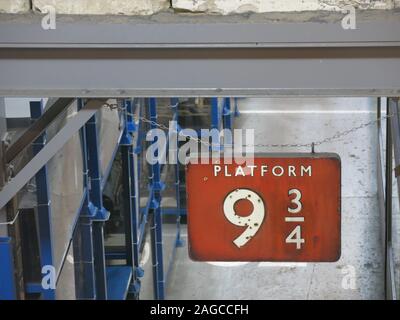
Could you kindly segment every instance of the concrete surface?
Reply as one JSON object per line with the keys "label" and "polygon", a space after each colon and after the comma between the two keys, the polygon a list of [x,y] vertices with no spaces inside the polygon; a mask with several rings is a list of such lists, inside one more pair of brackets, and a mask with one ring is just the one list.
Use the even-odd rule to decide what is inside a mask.
{"label": "concrete surface", "polygon": [[32,0],[34,10],[41,12],[46,6],[50,5],[56,8],[56,11],[61,14],[114,14],[137,15],[150,15],[169,8],[170,4],[170,0],[137,0],[133,1],[129,0],[117,0],[109,1],[87,0]]}
{"label": "concrete surface", "polygon": [[0,14],[1,12],[12,13],[23,13],[29,11],[30,7],[30,0],[0,0]]}
{"label": "concrete surface", "polygon": [[[342,139],[324,144],[316,148],[316,152],[335,152],[342,156],[342,256],[337,263],[294,264],[285,265],[277,263],[253,263],[233,265],[192,262],[188,257],[187,246],[178,249],[175,263],[167,285],[167,299],[174,299],[384,299],[384,263],[381,242],[379,215],[377,203],[376,162],[376,127],[370,126],[349,135]],[[240,128],[254,128],[256,132],[256,143],[299,143],[317,141],[376,118],[376,99],[356,98],[299,99],[241,99],[240,104],[241,116],[235,119],[235,127]],[[151,289],[151,272],[150,261],[144,266],[147,271],[143,284],[142,298],[152,298]],[[170,252],[175,232],[173,225],[166,225],[164,237],[165,252]],[[258,152],[309,152],[308,148],[278,148],[274,149],[258,148]],[[343,284],[346,279],[344,273],[355,271],[355,289],[344,289]],[[399,215],[397,210],[396,224]]]}
{"label": "concrete surface", "polygon": [[400,0],[377,0],[373,1],[367,0],[280,0],[281,1],[270,0],[172,0],[172,2],[168,0],[117,0],[107,1],[85,0],[0,0],[0,12],[17,13],[28,12],[31,7],[34,11],[41,12],[47,11],[45,6],[54,6],[58,14],[77,14],[100,15],[151,15],[159,12],[168,10],[171,6],[177,12],[185,12],[215,14],[220,14],[224,15],[251,12],[255,13],[276,12],[313,11],[319,10],[330,11],[341,11],[345,6],[350,5],[358,9],[392,9],[400,6]]}
{"label": "concrete surface", "polygon": [[332,0],[283,0],[279,1],[269,0],[232,0],[228,1],[222,0],[173,0],[172,3],[174,9],[179,10],[185,10],[193,12],[200,12],[224,14],[224,15],[228,14],[250,12],[264,13],[265,12],[282,12],[305,11],[325,10],[330,11],[341,11],[345,6],[350,5],[360,9],[391,9],[395,6],[392,0],[380,0],[376,1],[364,0],[358,1],[354,0],[350,1]]}

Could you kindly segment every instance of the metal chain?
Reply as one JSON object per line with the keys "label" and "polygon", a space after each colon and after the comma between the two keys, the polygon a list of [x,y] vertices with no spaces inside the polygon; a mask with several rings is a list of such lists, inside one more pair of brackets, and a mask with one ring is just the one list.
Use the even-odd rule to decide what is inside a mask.
{"label": "metal chain", "polygon": [[[338,132],[332,136],[314,142],[294,144],[286,143],[288,144],[256,144],[252,145],[246,144],[242,146],[246,147],[252,147],[287,148],[301,148],[318,146],[338,140],[353,133],[368,127],[376,124],[380,121],[388,119],[394,116],[392,114],[381,117],[359,125],[343,131]],[[144,117],[138,117],[134,114],[126,112],[125,108],[123,108],[117,104],[113,104],[105,103],[104,106],[109,108],[112,110],[118,109],[120,111],[124,112],[128,115],[133,117],[136,121],[140,120],[151,125],[161,129],[169,131],[171,128],[148,119]],[[202,144],[209,147],[214,146],[218,146],[221,144],[213,144],[197,138],[185,134],[181,131],[173,131],[173,133],[183,136],[198,143]]]}
{"label": "metal chain", "polygon": [[[117,104],[114,104],[104,103],[103,107],[107,107],[112,110],[116,110],[116,109],[122,112],[124,112],[128,115],[131,116],[137,121],[139,120],[143,122],[164,130],[169,131],[172,129],[164,125],[158,123],[152,120],[148,119],[144,117],[137,117],[137,115],[132,113],[127,112],[125,108],[123,108]],[[204,145],[208,147],[216,146],[220,146],[220,144],[216,144],[216,143],[213,144],[197,138],[195,138],[189,135],[184,134],[182,131],[173,131],[173,133],[184,137],[196,142]]]}

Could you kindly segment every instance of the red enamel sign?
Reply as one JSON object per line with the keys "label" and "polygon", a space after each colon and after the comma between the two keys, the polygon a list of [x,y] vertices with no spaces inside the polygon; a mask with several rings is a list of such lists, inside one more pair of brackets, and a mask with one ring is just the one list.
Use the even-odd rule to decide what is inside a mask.
{"label": "red enamel sign", "polygon": [[189,253],[192,259],[198,261],[271,261],[294,262],[333,262],[339,259],[341,252],[341,164],[339,156],[332,154],[288,154],[278,155],[257,156],[251,165],[224,164],[222,158],[219,164],[188,164],[187,169],[187,190]]}

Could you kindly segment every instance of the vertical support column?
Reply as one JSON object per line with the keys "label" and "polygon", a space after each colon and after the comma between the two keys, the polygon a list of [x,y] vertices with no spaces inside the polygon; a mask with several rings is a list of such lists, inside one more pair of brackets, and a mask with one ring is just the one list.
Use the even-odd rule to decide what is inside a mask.
{"label": "vertical support column", "polygon": [[[6,208],[0,210],[0,300],[16,300],[17,296],[14,269],[14,259],[11,239],[8,235],[7,224],[7,219]],[[7,131],[6,123],[5,106],[4,98],[0,97],[0,191],[4,185],[7,176],[6,171],[6,166],[4,162],[2,141]]]}
{"label": "vertical support column", "polygon": [[211,101],[211,130],[212,128],[211,135],[211,142],[212,144],[210,148],[212,153],[213,152],[220,152],[222,146],[221,145],[221,140],[219,131],[221,127],[221,119],[219,103],[218,98],[212,98]]}
{"label": "vertical support column", "polygon": [[219,130],[220,126],[220,122],[219,105],[218,98],[212,98],[211,101],[211,128]]}
{"label": "vertical support column", "polygon": [[90,191],[89,193],[90,199],[96,209],[96,215],[92,218],[93,224],[93,240],[94,260],[96,287],[96,298],[100,300],[107,300],[106,260],[105,259],[104,236],[104,222],[108,220],[110,213],[103,207],[101,183],[101,170],[98,147],[99,145],[97,129],[97,120],[95,114],[87,123],[85,128],[87,141],[86,146],[88,153],[88,167],[90,186]]}
{"label": "vertical support column", "polygon": [[[175,157],[176,163],[174,166],[175,176],[175,190],[177,206],[176,222],[177,226],[177,231],[175,247],[183,247],[183,242],[181,238],[181,207],[180,186],[179,157],[178,139],[176,139],[176,144],[175,141],[172,147],[170,144],[170,148],[174,148]],[[174,135],[178,136],[180,131],[179,120],[179,99],[175,98],[171,98],[171,104],[173,111],[173,119],[175,119],[175,125],[174,130],[176,131]]]}
{"label": "vertical support column", "polygon": [[[386,168],[385,191],[385,271],[385,288],[386,298],[389,298],[390,276],[390,254],[392,221],[391,223],[392,215],[392,190],[393,152],[392,131],[391,126],[391,122],[390,118],[387,118],[386,125]],[[391,110],[389,100],[387,106],[387,115],[391,114]]]}
{"label": "vertical support column", "polygon": [[[38,228],[40,255],[40,259],[42,268],[45,266],[50,266],[54,267],[53,249],[52,240],[51,212],[48,179],[47,166],[46,165],[35,175],[37,190],[37,206]],[[36,101],[30,103],[31,120],[37,120],[43,113],[43,103]],[[38,154],[43,148],[46,143],[46,135],[44,132],[32,143],[33,155]],[[55,289],[42,289],[42,297],[46,300],[55,300],[56,296]]]}
{"label": "vertical support column", "polygon": [[382,244],[382,249],[385,250],[385,224],[386,226],[385,218],[386,214],[385,196],[385,177],[386,177],[384,165],[385,160],[385,155],[383,151],[384,142],[383,140],[382,123],[383,125],[382,116],[382,98],[378,98],[377,101],[377,147],[377,178],[378,196],[380,219],[381,224]]}
{"label": "vertical support column", "polygon": [[[3,139],[4,139],[7,133],[6,113],[5,106],[5,99],[2,97],[0,97],[0,192],[3,187],[7,179],[6,166],[4,153],[5,149],[4,143]],[[0,236],[4,237],[8,235],[6,231],[6,227],[1,227],[0,225]],[[2,219],[2,211],[0,211],[0,223],[3,222]],[[6,215],[4,212],[4,220],[6,220]]]}
{"label": "vertical support column", "polygon": [[[386,236],[385,241],[386,247],[385,280],[386,298],[389,299],[396,300],[398,296],[398,292],[396,291],[395,276],[395,265],[393,249],[392,226],[392,219],[393,215],[392,208],[392,173],[393,175],[392,160],[391,160],[390,166],[387,167],[387,178],[388,180],[386,189],[390,189],[387,192],[386,197],[391,199],[386,199]],[[392,146],[388,152],[390,152],[390,158],[392,159],[392,154],[394,150],[395,167],[394,171],[398,187],[398,191],[400,194],[400,121],[399,98],[388,98],[388,104],[387,106],[388,112],[391,116],[387,124],[387,125],[391,130],[390,140],[392,141]],[[390,179],[388,176],[390,173]]]}
{"label": "vertical support column", "polygon": [[[132,224],[133,212],[131,197],[132,197],[131,182],[131,167],[130,148],[132,144],[132,137],[127,126],[128,120],[131,116],[124,112],[125,124],[124,132],[123,133],[120,144],[121,148],[123,185],[124,209],[125,238],[126,253],[127,259],[127,264],[133,267],[134,254],[133,249],[133,228]],[[128,106],[131,107],[131,101],[125,99],[124,103],[125,110],[128,111]]]}
{"label": "vertical support column", "polygon": [[235,117],[239,117],[240,115],[240,113],[238,103],[239,102],[237,96],[235,99],[234,97],[235,108],[234,115]]}
{"label": "vertical support column", "polygon": [[[152,211],[151,224],[152,251],[153,269],[154,291],[155,300],[165,300],[165,282],[164,278],[163,255],[162,229],[161,196],[161,191],[165,188],[161,180],[161,165],[157,162],[151,166],[151,174],[150,181],[153,192],[153,197],[151,207]],[[156,129],[157,117],[157,104],[155,98],[149,98],[149,112],[150,120],[152,121],[150,129]],[[158,150],[156,150],[153,155],[158,158]]]}
{"label": "vertical support column", "polygon": [[225,135],[224,133],[224,139],[222,149],[223,147],[224,152],[228,152],[232,153],[233,151],[233,122],[232,111],[231,98],[227,97],[229,98],[224,98],[223,113],[223,129],[229,131],[230,135],[227,131]]}
{"label": "vertical support column", "polygon": [[139,206],[137,197],[138,189],[135,172],[135,157],[133,145],[133,139],[132,134],[136,129],[132,114],[133,112],[132,100],[125,100],[124,102],[126,111],[125,116],[125,126],[123,136],[121,140],[121,152],[122,158],[123,180],[124,204],[125,232],[126,236],[125,239],[127,255],[127,264],[132,267],[133,277],[133,293],[138,299],[140,291],[140,279],[143,275],[143,271],[139,266],[138,226],[139,213],[138,215]]}
{"label": "vertical support column", "polygon": [[231,103],[231,98],[224,98],[223,118],[223,125],[224,129],[227,129],[232,130],[233,124],[232,112]]}
{"label": "vertical support column", "polygon": [[11,238],[6,237],[4,238],[0,238],[0,300],[16,300],[17,298],[15,281],[14,280],[14,269],[13,256],[12,251]]}
{"label": "vertical support column", "polygon": [[[83,161],[83,177],[84,181],[85,197],[79,219],[79,223],[80,241],[74,242],[74,255],[76,260],[78,256],[83,268],[76,271],[81,273],[78,278],[83,279],[78,287],[81,291],[76,293],[78,299],[92,300],[96,299],[95,274],[94,264],[93,233],[92,219],[96,214],[96,209],[89,199],[89,185],[87,148],[86,131],[84,126],[80,131]],[[78,110],[82,109],[83,105],[82,99],[78,99]]]}
{"label": "vertical support column", "polygon": [[[136,298],[139,298],[141,284],[140,280],[144,275],[144,270],[140,266],[139,241],[140,209],[139,171],[138,153],[140,153],[140,147],[135,147],[131,144],[129,149],[130,165],[131,200],[132,212],[132,232],[133,242],[132,242],[134,274],[133,291]],[[139,133],[132,115],[126,120],[128,121],[127,128],[132,135],[135,132]],[[127,107],[128,116],[134,112],[133,104],[135,101],[134,99]],[[140,104],[136,106],[140,108]]]}

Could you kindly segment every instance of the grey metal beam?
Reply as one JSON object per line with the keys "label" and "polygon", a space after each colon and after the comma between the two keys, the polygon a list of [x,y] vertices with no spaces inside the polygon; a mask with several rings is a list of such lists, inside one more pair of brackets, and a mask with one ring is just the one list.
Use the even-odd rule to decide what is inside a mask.
{"label": "grey metal beam", "polygon": [[292,96],[307,95],[348,96],[400,96],[400,47],[392,48],[334,48],[260,49],[117,49],[19,49],[0,49],[0,96],[33,96],[94,97],[203,96]]}
{"label": "grey metal beam", "polygon": [[40,16],[10,16],[0,19],[0,96],[102,97],[195,96],[285,96],[314,95],[339,96],[400,96],[400,12],[392,11],[358,13],[357,30],[345,30],[340,26],[343,15],[327,13],[282,14],[223,17],[190,17],[183,15],[160,15],[147,18],[95,17],[58,17],[56,30],[46,31],[41,29]]}
{"label": "grey metal beam", "polygon": [[276,47],[377,46],[394,46],[400,44],[400,11],[374,10],[372,11],[357,11],[357,30],[346,30],[342,28],[341,22],[345,14],[325,11],[285,13],[250,14],[227,16],[217,16],[178,14],[160,14],[147,17],[99,16],[57,16],[57,29],[45,32],[41,27],[41,15],[0,15],[0,47],[42,47],[111,48],[188,47]]}
{"label": "grey metal beam", "polygon": [[90,100],[83,109],[80,110],[75,116],[71,117],[65,125],[45,146],[10,182],[8,182],[0,192],[0,209],[4,207],[27,182],[55,155],[64,145],[98,110],[103,104],[101,100]]}

